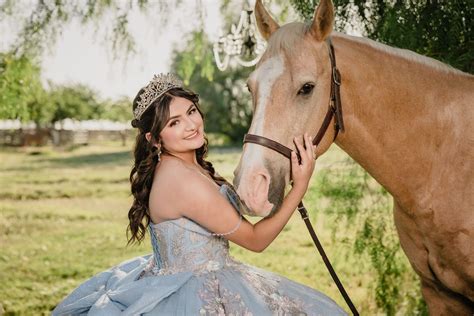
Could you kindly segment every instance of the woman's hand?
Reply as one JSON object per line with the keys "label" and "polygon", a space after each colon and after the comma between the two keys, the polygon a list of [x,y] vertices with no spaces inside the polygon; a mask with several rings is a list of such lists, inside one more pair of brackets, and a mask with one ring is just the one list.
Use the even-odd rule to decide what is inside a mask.
{"label": "woman's hand", "polygon": [[308,187],[309,181],[313,172],[315,165],[315,159],[314,155],[316,147],[312,143],[307,132],[303,136],[304,143],[304,147],[299,137],[295,137],[294,142],[300,154],[301,158],[301,163],[299,163],[296,153],[293,151],[291,154],[291,170],[293,185],[293,190],[297,190],[300,194],[304,195]]}

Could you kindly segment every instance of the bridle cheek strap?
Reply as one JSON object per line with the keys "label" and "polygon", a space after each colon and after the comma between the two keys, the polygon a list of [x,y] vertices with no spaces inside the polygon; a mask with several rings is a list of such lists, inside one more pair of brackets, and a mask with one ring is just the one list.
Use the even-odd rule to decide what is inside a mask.
{"label": "bridle cheek strap", "polygon": [[[260,145],[266,147],[275,151],[286,157],[286,158],[291,159],[291,149],[277,142],[263,136],[256,135],[252,134],[245,134],[244,137],[243,143],[252,143]],[[318,146],[325,134],[335,113],[335,108],[330,106],[322,124],[317,134],[313,139],[312,144]],[[339,130],[336,126],[338,125],[336,121],[335,127],[335,133],[333,142],[337,136]],[[297,150],[296,152],[299,162],[301,162],[301,158],[300,154]]]}

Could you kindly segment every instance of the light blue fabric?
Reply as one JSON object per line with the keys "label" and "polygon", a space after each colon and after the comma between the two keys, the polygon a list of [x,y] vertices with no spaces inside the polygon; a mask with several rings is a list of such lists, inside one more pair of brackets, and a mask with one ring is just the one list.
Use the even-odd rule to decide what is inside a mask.
{"label": "light blue fabric", "polygon": [[[248,315],[347,315],[344,311],[325,295],[308,287],[280,276],[236,261],[229,256],[228,241],[222,237],[214,236],[208,230],[187,218],[181,218],[149,226],[154,254],[146,256],[134,258],[96,275],[78,287],[55,308],[52,315]],[[220,191],[238,211],[240,208],[240,200],[229,187],[222,185]]]}

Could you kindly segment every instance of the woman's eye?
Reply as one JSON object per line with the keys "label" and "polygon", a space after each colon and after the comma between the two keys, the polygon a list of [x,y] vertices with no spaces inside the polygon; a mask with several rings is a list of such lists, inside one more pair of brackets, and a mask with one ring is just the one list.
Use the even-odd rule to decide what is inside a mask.
{"label": "woman's eye", "polygon": [[298,95],[309,95],[312,91],[314,87],[314,84],[310,83],[305,83],[300,89],[298,92]]}
{"label": "woman's eye", "polygon": [[189,113],[190,114],[194,114],[197,110],[198,109],[194,108],[190,110]]}
{"label": "woman's eye", "polygon": [[176,125],[180,122],[177,120],[172,122],[171,122],[169,126],[171,127]]}

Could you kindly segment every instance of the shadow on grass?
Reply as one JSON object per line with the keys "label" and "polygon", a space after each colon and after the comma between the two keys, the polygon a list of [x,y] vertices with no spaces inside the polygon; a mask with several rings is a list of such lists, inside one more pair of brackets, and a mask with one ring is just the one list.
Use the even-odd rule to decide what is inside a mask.
{"label": "shadow on grass", "polygon": [[[128,150],[110,153],[79,155],[70,157],[56,158],[49,158],[41,159],[41,163],[42,162],[50,164],[54,167],[56,165],[63,167],[80,167],[94,165],[108,165],[112,164],[121,165],[132,165],[133,161],[133,154]],[[214,146],[216,147],[211,147],[210,152],[212,154],[235,153],[239,153],[241,150],[241,148],[233,146]]]}
{"label": "shadow on grass", "polygon": [[131,165],[133,161],[132,154],[128,151],[122,151],[110,153],[96,154],[79,155],[70,157],[62,157],[54,158],[42,159],[39,161],[43,163],[50,164],[54,168],[55,166],[60,167],[77,167],[77,168],[86,166],[99,165]]}

